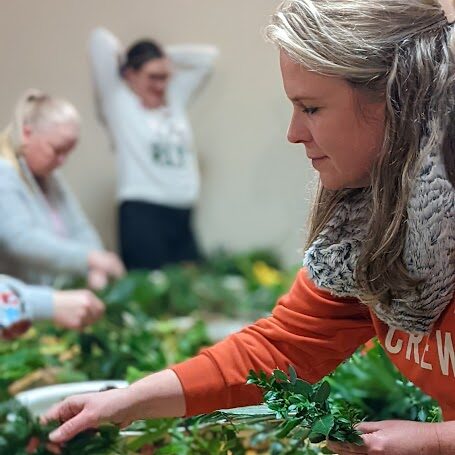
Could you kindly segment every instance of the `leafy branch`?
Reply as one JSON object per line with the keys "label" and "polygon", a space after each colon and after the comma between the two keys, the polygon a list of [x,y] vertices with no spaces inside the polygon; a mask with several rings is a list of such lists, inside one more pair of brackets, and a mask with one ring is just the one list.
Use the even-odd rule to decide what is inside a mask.
{"label": "leafy branch", "polygon": [[361,444],[361,439],[354,427],[359,421],[359,413],[347,404],[342,402],[335,404],[330,397],[330,385],[326,380],[314,385],[298,378],[295,369],[290,365],[288,374],[278,369],[274,370],[272,375],[268,376],[263,372],[257,374],[251,370],[247,383],[256,385],[265,391],[264,400],[269,409],[274,411],[276,420],[283,420],[276,429],[276,437],[280,439],[288,437],[302,440],[307,438],[314,443],[321,442],[327,438],[343,442]]}

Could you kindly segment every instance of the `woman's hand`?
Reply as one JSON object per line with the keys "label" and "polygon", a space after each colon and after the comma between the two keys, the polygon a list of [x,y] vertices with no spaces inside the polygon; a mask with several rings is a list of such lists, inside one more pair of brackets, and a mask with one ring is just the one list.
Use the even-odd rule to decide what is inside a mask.
{"label": "woman's hand", "polygon": [[130,387],[125,389],[118,389],[101,392],[77,395],[67,398],[62,402],[54,406],[41,418],[41,422],[45,423],[56,420],[64,423],[50,434],[50,441],[57,443],[62,443],[74,437],[79,433],[88,429],[96,428],[100,425],[108,422],[117,424],[122,428],[130,424],[135,419],[134,410],[136,402],[131,395]]}
{"label": "woman's hand", "polygon": [[105,272],[98,269],[91,269],[88,274],[87,281],[89,288],[95,291],[100,291],[104,289],[108,285],[109,281],[109,277]]}
{"label": "woman's hand", "polygon": [[172,370],[165,370],[146,377],[124,389],[119,389],[102,392],[72,396],[51,408],[41,419],[44,424],[50,421],[58,421],[63,424],[50,435],[50,440],[55,443],[64,443],[82,431],[92,428],[96,428],[101,424],[110,422],[124,427],[130,424],[133,420],[149,418],[180,417],[185,414],[185,402],[183,390],[178,378]]}
{"label": "woman's hand", "polygon": [[125,273],[125,268],[122,262],[116,254],[108,251],[93,251],[89,254],[88,261],[89,270],[88,275],[88,281],[90,288],[97,290],[101,290],[107,285],[110,278],[121,278]]}
{"label": "woman's hand", "polygon": [[90,290],[73,290],[71,291],[56,291],[54,294],[54,322],[60,326],[69,329],[80,330],[87,326],[92,324],[102,317],[104,313],[105,307],[102,301],[97,298]]}
{"label": "woman's hand", "polygon": [[357,429],[363,433],[362,438],[364,442],[364,446],[359,446],[352,444],[345,444],[328,441],[328,448],[339,455],[356,454],[381,455],[433,455],[452,454],[452,451],[443,451],[442,442],[440,439],[440,424],[430,423],[422,423],[407,421],[391,421],[371,422],[365,422],[358,425]]}

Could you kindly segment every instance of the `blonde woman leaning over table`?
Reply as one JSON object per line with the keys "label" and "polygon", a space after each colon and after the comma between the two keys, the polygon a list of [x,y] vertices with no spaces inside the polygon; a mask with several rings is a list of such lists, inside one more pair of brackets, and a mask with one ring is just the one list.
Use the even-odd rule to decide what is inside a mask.
{"label": "blonde woman leaning over table", "polygon": [[96,290],[104,287],[110,278],[120,277],[124,272],[123,264],[114,253],[104,250],[101,240],[83,212],[78,202],[58,171],[73,151],[79,138],[79,116],[74,106],[65,100],[53,97],[32,89],[19,100],[11,123],[0,136],[0,238],[0,272],[19,278],[30,284],[52,284],[58,275],[73,278],[87,278],[89,285]]}

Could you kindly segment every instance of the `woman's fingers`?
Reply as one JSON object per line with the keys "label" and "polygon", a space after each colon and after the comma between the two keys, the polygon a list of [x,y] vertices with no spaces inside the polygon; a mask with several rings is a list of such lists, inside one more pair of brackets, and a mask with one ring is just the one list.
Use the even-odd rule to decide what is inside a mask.
{"label": "woman's fingers", "polygon": [[339,455],[358,454],[368,454],[368,450],[366,447],[348,443],[340,443],[331,441],[327,441],[327,446],[331,451]]}
{"label": "woman's fingers", "polygon": [[50,441],[56,443],[60,444],[65,442],[71,439],[81,432],[88,429],[98,427],[98,422],[94,418],[90,416],[89,411],[83,410],[78,414],[68,420],[50,434],[49,437]]}
{"label": "woman's fingers", "polygon": [[67,441],[75,436],[82,431],[92,428],[96,428],[99,423],[95,414],[90,411],[87,404],[90,400],[91,395],[83,395],[69,398],[58,404],[53,406],[41,419],[41,423],[47,423],[53,421],[63,422],[61,426],[52,432],[49,437],[52,442],[57,443],[62,443]]}
{"label": "woman's fingers", "polygon": [[383,423],[381,422],[362,422],[355,426],[355,429],[364,434],[373,433],[382,429],[383,427]]}
{"label": "woman's fingers", "polygon": [[83,396],[79,397],[74,397],[68,398],[63,401],[52,406],[41,418],[41,422],[45,424],[51,421],[65,422],[79,413],[83,410],[84,406]]}

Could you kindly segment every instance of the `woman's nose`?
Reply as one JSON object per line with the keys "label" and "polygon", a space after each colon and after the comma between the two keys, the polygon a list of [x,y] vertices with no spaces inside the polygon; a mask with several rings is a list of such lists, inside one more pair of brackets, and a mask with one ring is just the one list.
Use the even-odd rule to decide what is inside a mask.
{"label": "woman's nose", "polygon": [[288,142],[296,144],[299,143],[307,143],[312,141],[312,135],[310,130],[306,124],[306,120],[295,114],[292,117],[288,130],[287,135]]}

